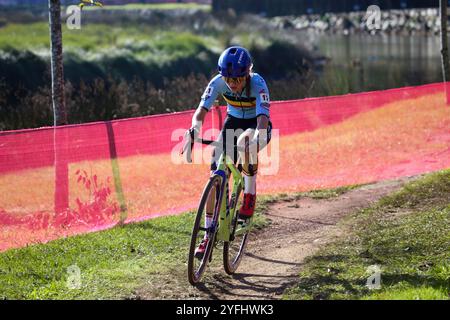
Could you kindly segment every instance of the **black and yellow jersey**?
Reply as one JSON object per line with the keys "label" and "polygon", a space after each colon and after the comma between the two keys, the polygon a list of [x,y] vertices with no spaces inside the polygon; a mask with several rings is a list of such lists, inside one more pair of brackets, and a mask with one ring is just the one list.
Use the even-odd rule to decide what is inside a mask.
{"label": "black and yellow jersey", "polygon": [[258,73],[252,73],[251,75],[250,96],[247,96],[247,91],[245,87],[241,95],[233,93],[220,74],[212,79],[204,93],[199,106],[209,111],[220,93],[222,95],[227,103],[228,114],[236,118],[245,119],[250,119],[255,118],[260,115],[265,115],[270,117],[270,95],[265,81]]}

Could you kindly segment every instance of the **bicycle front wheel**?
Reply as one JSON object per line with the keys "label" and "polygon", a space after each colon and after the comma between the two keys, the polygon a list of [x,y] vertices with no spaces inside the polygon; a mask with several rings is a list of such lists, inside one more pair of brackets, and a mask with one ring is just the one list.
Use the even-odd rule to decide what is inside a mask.
{"label": "bicycle front wheel", "polygon": [[[220,209],[220,200],[222,184],[222,177],[217,175],[211,178],[204,190],[201,198],[192,233],[188,261],[188,276],[189,282],[193,285],[197,285],[200,281],[204,273],[211,256],[215,241],[216,234],[218,229],[218,225]],[[205,227],[206,212],[208,201],[211,208],[214,208],[213,213],[212,222],[209,228]],[[200,256],[195,254],[197,246],[207,237],[208,241],[204,253]]]}

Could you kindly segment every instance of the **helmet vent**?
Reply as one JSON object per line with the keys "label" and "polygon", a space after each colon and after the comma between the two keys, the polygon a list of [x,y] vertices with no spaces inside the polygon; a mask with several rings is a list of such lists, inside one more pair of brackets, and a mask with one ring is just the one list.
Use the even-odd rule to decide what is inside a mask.
{"label": "helmet vent", "polygon": [[230,50],[230,54],[235,55],[237,52],[238,51],[237,48],[233,48]]}

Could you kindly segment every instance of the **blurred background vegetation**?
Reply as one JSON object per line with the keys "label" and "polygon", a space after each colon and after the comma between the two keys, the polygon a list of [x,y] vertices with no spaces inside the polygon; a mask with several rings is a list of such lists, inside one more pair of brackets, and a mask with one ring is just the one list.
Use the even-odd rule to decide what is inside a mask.
{"label": "blurred background vegetation", "polygon": [[[209,4],[167,4],[142,4],[114,5],[82,11],[82,30],[70,30],[63,24],[64,60],[68,117],[70,124],[174,112],[195,108],[210,78],[215,75],[217,60],[222,50],[231,45],[238,44],[249,48],[255,60],[255,68],[268,82],[272,100],[282,100],[349,93],[434,82],[441,80],[438,35],[425,28],[413,33],[400,34],[392,27],[371,36],[353,21],[363,18],[365,11],[359,15],[335,14],[316,15],[268,18],[267,13],[253,14],[237,12],[230,7],[212,11]],[[0,0],[0,130],[40,127],[52,124],[48,14],[44,0],[40,4],[2,5]],[[434,11],[417,11],[420,18],[423,12],[433,21]],[[335,19],[345,21],[339,29],[329,22]],[[406,10],[407,17],[402,26],[408,25],[414,15]],[[430,21],[424,18],[422,22],[415,20],[419,27]],[[300,29],[298,19],[303,19]]]}

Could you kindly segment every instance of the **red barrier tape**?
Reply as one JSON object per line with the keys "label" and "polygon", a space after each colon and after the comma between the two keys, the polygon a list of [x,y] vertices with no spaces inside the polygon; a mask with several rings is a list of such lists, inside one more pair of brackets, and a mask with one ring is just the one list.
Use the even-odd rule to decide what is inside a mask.
{"label": "red barrier tape", "polygon": [[[107,129],[108,122],[99,122],[79,125],[72,125],[56,128],[50,127],[34,129],[0,132],[1,147],[0,152],[0,173],[47,166],[52,166],[54,162],[54,141],[55,131],[65,131],[68,138],[67,145],[62,148],[67,148],[69,162],[75,162],[87,160],[107,159],[111,157],[110,148],[112,141],[108,138]],[[280,130],[280,135],[284,135],[312,130],[341,121],[360,112],[364,112],[390,102],[404,99],[408,99],[443,91],[444,85],[439,83],[417,87],[410,87],[365,93],[353,94],[332,97],[276,102],[272,102],[271,118],[276,128]],[[176,129],[189,128],[194,110],[180,113],[111,121],[115,138],[114,142],[118,157],[125,157],[140,154],[156,154],[170,152],[177,143],[171,141],[172,132]],[[212,113],[205,125],[205,130],[212,128]],[[222,107],[221,112],[226,114],[226,108]],[[219,127],[216,116],[215,128]]]}
{"label": "red barrier tape", "polygon": [[[189,127],[193,111],[174,114],[60,127],[0,132],[0,247],[0,251],[34,242],[43,242],[63,236],[104,229],[121,222],[141,221],[153,217],[179,213],[195,207],[203,185],[209,175],[207,164],[201,166],[173,165],[169,153],[179,141],[171,141],[172,131]],[[274,128],[280,130],[280,170],[276,176],[262,176],[258,183],[258,192],[273,193],[335,187],[347,184],[363,183],[432,171],[450,167],[450,108],[445,105],[444,85],[440,83],[422,86],[333,97],[276,102],[271,105],[271,116]],[[212,111],[206,121],[205,130],[219,127],[218,114]]]}

